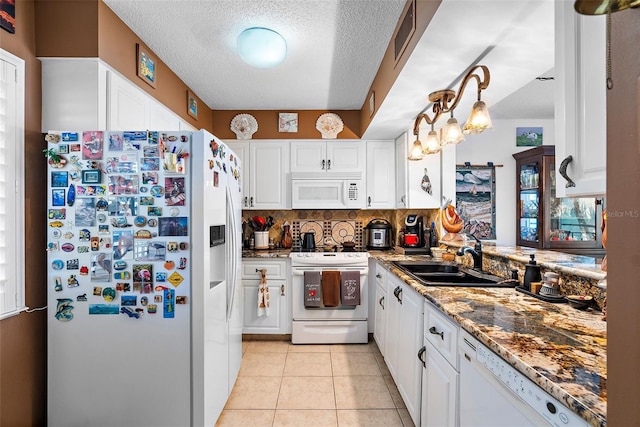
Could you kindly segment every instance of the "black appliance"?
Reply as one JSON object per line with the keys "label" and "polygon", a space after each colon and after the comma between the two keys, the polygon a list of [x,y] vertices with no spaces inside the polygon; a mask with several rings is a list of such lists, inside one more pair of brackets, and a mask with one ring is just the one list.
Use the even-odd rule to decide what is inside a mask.
{"label": "black appliance", "polygon": [[309,252],[315,251],[316,250],[315,239],[315,233],[313,232],[305,232],[303,235],[301,248],[302,246],[302,251]]}

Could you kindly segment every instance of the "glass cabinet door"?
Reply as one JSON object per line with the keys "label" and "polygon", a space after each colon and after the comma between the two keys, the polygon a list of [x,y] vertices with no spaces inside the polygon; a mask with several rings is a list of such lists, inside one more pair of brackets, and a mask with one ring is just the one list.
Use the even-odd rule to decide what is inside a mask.
{"label": "glass cabinet door", "polygon": [[555,173],[554,161],[550,168],[550,188],[548,205],[549,207],[549,216],[550,240],[552,247],[554,243],[565,242],[589,242],[594,243],[598,237],[598,233],[600,210],[598,207],[599,200],[595,198],[576,198],[570,197],[556,198]]}
{"label": "glass cabinet door", "polygon": [[538,162],[531,162],[520,166],[519,171],[520,187],[519,194],[520,210],[519,214],[520,218],[520,239],[524,241],[534,242],[538,242],[540,238],[540,223],[539,219],[540,213],[540,203],[539,176],[540,166]]}

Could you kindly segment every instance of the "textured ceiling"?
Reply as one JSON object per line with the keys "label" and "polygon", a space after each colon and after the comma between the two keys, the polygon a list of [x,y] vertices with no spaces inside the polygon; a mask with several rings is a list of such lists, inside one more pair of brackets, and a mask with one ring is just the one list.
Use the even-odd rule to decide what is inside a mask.
{"label": "textured ceiling", "polygon": [[[210,108],[224,110],[292,110],[319,109],[336,110],[361,108],[405,4],[404,0],[103,0]],[[362,137],[370,139],[391,139],[410,129],[417,114],[429,106],[426,98],[431,91],[447,88],[458,89],[462,75],[474,63],[486,64],[491,71],[491,84],[481,97],[491,107],[493,119],[545,119],[553,117],[553,81],[539,82],[536,77],[550,73],[554,66],[554,0],[443,0],[404,68]],[[273,69],[254,69],[242,62],[235,51],[236,37],[241,31],[251,26],[265,26],[281,33],[288,42],[288,54],[284,63]],[[465,120],[475,96],[475,83],[471,82],[456,112],[459,121]]]}
{"label": "textured ceiling", "polygon": [[[405,0],[184,0],[103,0],[210,108],[224,110],[241,109],[360,109],[375,75],[404,6]],[[272,69],[255,69],[244,63],[236,53],[236,38],[243,30],[255,26],[269,28],[278,32],[287,40],[288,53],[284,63]]]}

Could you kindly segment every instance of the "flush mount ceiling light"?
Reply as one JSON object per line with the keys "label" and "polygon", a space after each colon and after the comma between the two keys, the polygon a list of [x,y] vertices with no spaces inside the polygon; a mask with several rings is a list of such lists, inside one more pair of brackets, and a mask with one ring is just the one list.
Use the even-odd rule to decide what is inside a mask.
{"label": "flush mount ceiling light", "polygon": [[[481,91],[488,87],[490,80],[490,74],[488,68],[483,65],[476,65],[469,70],[462,80],[457,95],[454,90],[448,89],[432,92],[428,98],[433,104],[432,110],[433,116],[431,117],[426,113],[419,114],[415,119],[413,132],[416,138],[407,160],[422,160],[422,154],[433,154],[439,152],[442,146],[456,144],[464,140],[463,134],[475,134],[483,132],[486,128],[493,128],[486,104],[481,99]],[[477,101],[474,105],[467,121],[462,129],[453,115],[453,111],[458,105],[467,85],[474,78],[477,83]],[[432,128],[443,113],[451,113],[451,117],[447,122],[442,137],[442,141],[438,140],[437,132]],[[432,126],[426,141],[426,147],[423,147],[419,139],[419,129],[422,119]],[[478,69],[482,70],[482,78],[476,73]],[[418,154],[420,147],[422,147],[422,153]]]}
{"label": "flush mount ceiling light", "polygon": [[268,28],[257,27],[253,27],[245,30],[238,36],[237,43],[238,52],[242,60],[252,66],[259,68],[272,68],[282,63],[286,55],[287,47],[285,39],[278,33]]}

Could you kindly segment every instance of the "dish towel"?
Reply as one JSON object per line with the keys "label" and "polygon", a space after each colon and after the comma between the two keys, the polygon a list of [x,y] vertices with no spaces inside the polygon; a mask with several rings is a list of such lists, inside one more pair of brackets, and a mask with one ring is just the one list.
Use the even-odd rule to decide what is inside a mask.
{"label": "dish towel", "polygon": [[323,305],[326,307],[335,307],[339,306],[340,302],[340,272],[338,271],[327,270],[322,272],[322,295]]}
{"label": "dish towel", "polygon": [[360,271],[343,271],[341,274],[341,295],[342,305],[349,306],[353,306],[360,305]]}
{"label": "dish towel", "polygon": [[270,309],[270,302],[269,289],[267,284],[266,275],[266,269],[260,270],[261,274],[261,278],[260,283],[258,289],[258,299],[257,316],[268,316]]}
{"label": "dish towel", "polygon": [[304,271],[304,307],[321,307],[321,273],[318,271]]}

